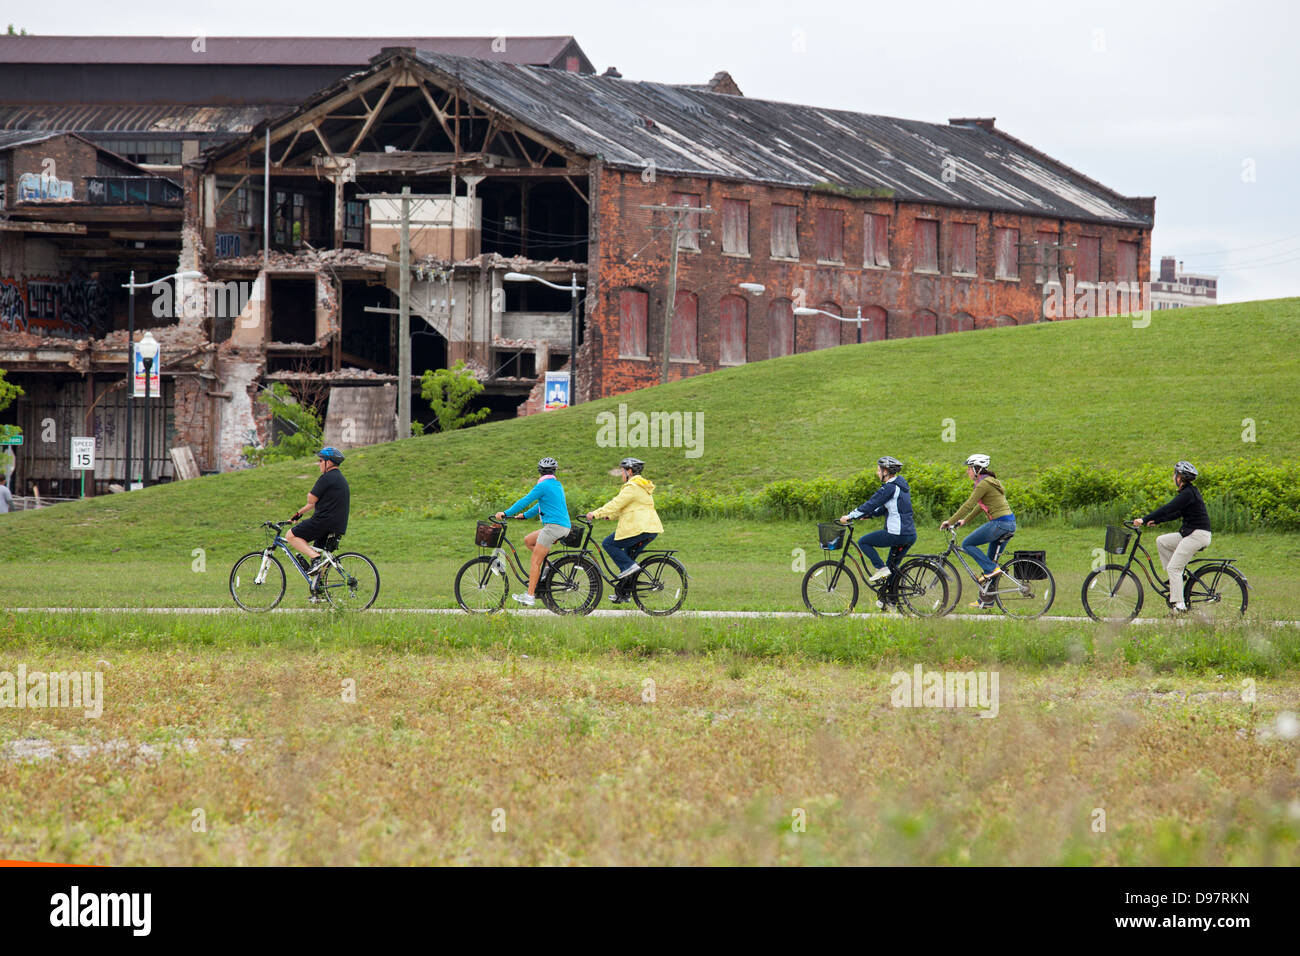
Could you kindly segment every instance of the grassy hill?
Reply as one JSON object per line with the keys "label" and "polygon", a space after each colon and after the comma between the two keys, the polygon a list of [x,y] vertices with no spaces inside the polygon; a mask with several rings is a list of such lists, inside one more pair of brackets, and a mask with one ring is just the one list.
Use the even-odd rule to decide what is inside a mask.
{"label": "grassy hill", "polygon": [[[354,517],[391,518],[461,515],[468,505],[502,507],[533,482],[538,457],[555,455],[567,486],[612,491],[606,472],[626,453],[648,460],[647,473],[665,490],[755,491],[782,478],[848,477],[888,452],[910,463],[959,463],[973,450],[991,454],[1002,477],[1025,477],[1072,458],[1117,468],[1187,457],[1202,462],[1231,456],[1273,462],[1300,458],[1300,414],[1294,395],[1299,378],[1300,298],[1154,314],[1147,328],[1134,328],[1130,319],[1098,318],[848,346],[748,365],[547,414],[352,451],[345,469],[353,490]],[[306,460],[0,517],[0,552],[10,560],[63,554],[178,546],[198,535],[209,541],[265,518],[284,517],[303,500],[317,471]],[[696,458],[684,448],[623,448],[598,446],[599,416],[622,405],[630,412],[677,412],[695,415],[703,426]],[[1242,442],[1243,419],[1255,422],[1256,442]]]}

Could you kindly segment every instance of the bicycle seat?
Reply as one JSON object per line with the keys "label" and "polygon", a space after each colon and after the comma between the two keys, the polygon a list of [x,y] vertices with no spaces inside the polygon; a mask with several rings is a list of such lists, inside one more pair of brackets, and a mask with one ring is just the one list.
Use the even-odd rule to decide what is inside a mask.
{"label": "bicycle seat", "polygon": [[1000,535],[996,540],[997,543],[1005,545],[1015,535],[1016,531],[1012,531]]}
{"label": "bicycle seat", "polygon": [[324,538],[319,546],[321,549],[332,552],[336,550],[340,545],[342,534],[329,534]]}

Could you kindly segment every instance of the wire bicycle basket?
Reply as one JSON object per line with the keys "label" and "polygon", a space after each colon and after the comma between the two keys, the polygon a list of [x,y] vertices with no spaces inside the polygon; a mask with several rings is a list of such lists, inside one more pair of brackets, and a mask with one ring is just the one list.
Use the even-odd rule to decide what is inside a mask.
{"label": "wire bicycle basket", "polygon": [[496,523],[480,520],[477,524],[475,536],[475,546],[482,548],[495,548],[499,547],[504,536],[504,526]]}
{"label": "wire bicycle basket", "polygon": [[1106,530],[1105,543],[1105,550],[1109,553],[1117,555],[1125,554],[1134,533],[1129,529],[1117,526],[1108,526]]}
{"label": "wire bicycle basket", "polygon": [[836,523],[818,523],[818,530],[819,542],[822,549],[828,551],[834,551],[840,549],[844,543],[844,538],[847,532],[846,526]]}

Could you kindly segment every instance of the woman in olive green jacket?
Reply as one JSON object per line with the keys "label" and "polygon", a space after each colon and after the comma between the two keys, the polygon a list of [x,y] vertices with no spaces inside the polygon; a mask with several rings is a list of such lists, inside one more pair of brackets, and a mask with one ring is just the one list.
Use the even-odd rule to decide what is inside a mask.
{"label": "woman in olive green jacket", "polygon": [[645,462],[634,458],[624,458],[620,464],[624,484],[615,498],[585,516],[589,519],[618,517],[618,523],[614,531],[602,541],[602,546],[618,567],[619,573],[614,593],[611,597],[611,603],[622,603],[628,599],[633,578],[640,568],[635,559],[663,529],[653,501],[654,484],[641,475]]}
{"label": "woman in olive green jacket", "polygon": [[[973,559],[983,572],[981,583],[990,581],[1002,572],[994,559],[998,539],[1004,535],[1013,534],[1016,529],[1016,519],[1007,502],[1003,485],[989,468],[990,460],[987,455],[976,454],[966,460],[967,472],[975,487],[967,501],[940,527],[946,530],[950,526],[961,527],[978,507],[985,511],[988,519],[986,523],[965,537],[961,545],[962,550]],[[993,606],[981,595],[979,607]],[[981,545],[988,545],[987,554],[978,550]]]}

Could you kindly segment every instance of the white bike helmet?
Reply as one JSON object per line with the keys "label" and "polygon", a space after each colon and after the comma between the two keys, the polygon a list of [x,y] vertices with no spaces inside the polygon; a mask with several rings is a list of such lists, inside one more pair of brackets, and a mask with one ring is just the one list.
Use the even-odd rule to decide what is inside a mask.
{"label": "white bike helmet", "polygon": [[973,454],[965,461],[965,465],[975,467],[978,469],[983,469],[988,467],[990,463],[990,457],[985,454]]}

